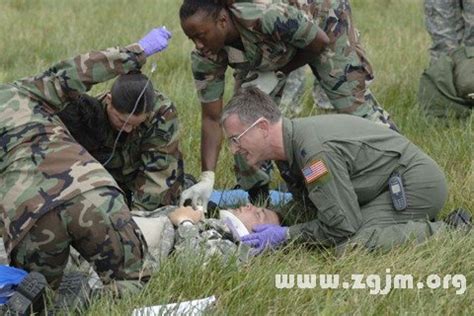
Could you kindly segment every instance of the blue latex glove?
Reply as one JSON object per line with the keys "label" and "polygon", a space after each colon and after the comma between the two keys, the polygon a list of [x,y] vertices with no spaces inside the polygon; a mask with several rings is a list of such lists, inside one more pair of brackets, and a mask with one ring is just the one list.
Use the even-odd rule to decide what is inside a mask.
{"label": "blue latex glove", "polygon": [[8,300],[15,292],[15,287],[25,278],[28,273],[24,270],[4,265],[0,265],[0,304],[5,304]]}
{"label": "blue latex glove", "polygon": [[274,249],[282,243],[287,240],[287,233],[288,227],[281,226],[272,224],[264,224],[262,225],[257,225],[253,228],[254,233],[241,237],[241,241],[245,244],[250,246],[255,249],[252,253],[255,255],[259,254],[268,247],[269,248]]}
{"label": "blue latex glove", "polygon": [[153,29],[141,39],[137,42],[143,49],[147,57],[165,49],[168,45],[168,41],[171,37],[171,33],[164,27]]}

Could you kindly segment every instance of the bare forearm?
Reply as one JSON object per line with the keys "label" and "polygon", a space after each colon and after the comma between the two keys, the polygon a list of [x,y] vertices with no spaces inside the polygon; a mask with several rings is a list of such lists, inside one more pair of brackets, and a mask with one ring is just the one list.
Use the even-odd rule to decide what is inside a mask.
{"label": "bare forearm", "polygon": [[307,64],[313,59],[315,58],[314,54],[312,53],[308,53],[301,50],[299,50],[291,61],[283,67],[279,69],[282,72],[286,75],[287,75],[293,71]]}
{"label": "bare forearm", "polygon": [[217,164],[218,156],[220,151],[222,138],[222,132],[218,123],[210,121],[205,125],[203,120],[203,124],[201,134],[201,165],[202,171],[211,170],[215,170]]}

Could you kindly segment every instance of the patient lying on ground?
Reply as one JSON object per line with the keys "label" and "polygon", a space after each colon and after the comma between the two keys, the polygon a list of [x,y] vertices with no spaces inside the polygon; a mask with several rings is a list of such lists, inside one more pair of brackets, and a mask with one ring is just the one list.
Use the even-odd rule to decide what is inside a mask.
{"label": "patient lying on ground", "polygon": [[142,231],[147,242],[150,254],[157,259],[163,259],[174,250],[184,250],[203,251],[210,255],[217,253],[226,256],[240,251],[238,242],[240,237],[251,232],[256,225],[263,224],[281,224],[278,214],[270,209],[257,207],[251,204],[247,204],[238,208],[226,210],[220,210],[220,219],[205,219],[202,211],[195,210],[190,207],[167,206],[150,213],[146,213],[146,217],[133,216],[133,218]]}
{"label": "patient lying on ground", "polygon": [[[266,224],[280,224],[280,220],[277,213],[267,208],[261,208],[249,203],[250,204],[233,209],[221,210],[218,218],[228,224],[232,224],[242,228],[242,231],[246,230],[247,234],[251,232],[255,225]],[[192,209],[191,207],[180,207],[169,213],[168,216],[173,224],[177,226],[187,221],[194,224],[205,219],[202,211]]]}

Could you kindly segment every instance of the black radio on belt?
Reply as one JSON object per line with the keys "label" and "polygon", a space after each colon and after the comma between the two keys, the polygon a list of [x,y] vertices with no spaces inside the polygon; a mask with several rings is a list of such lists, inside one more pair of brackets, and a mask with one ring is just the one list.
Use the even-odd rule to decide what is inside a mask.
{"label": "black radio on belt", "polygon": [[389,189],[392,200],[394,207],[397,211],[402,211],[406,209],[407,207],[407,201],[405,193],[401,176],[398,172],[394,172],[390,177],[388,182],[389,186]]}

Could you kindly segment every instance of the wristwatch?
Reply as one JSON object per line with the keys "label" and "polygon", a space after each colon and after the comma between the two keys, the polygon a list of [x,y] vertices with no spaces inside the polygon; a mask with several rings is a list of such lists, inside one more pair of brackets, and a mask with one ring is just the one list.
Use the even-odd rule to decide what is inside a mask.
{"label": "wristwatch", "polygon": [[192,221],[191,220],[187,220],[187,219],[182,221],[178,224],[181,225],[186,226],[190,226],[194,225]]}

